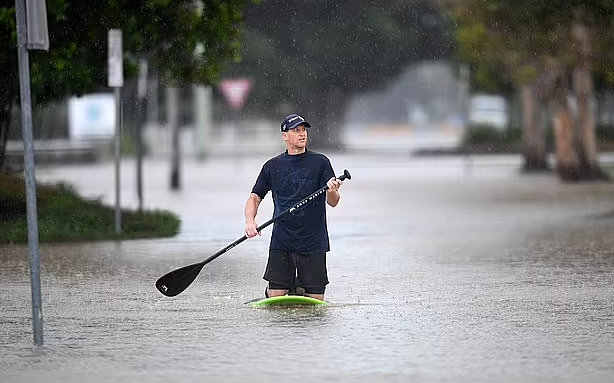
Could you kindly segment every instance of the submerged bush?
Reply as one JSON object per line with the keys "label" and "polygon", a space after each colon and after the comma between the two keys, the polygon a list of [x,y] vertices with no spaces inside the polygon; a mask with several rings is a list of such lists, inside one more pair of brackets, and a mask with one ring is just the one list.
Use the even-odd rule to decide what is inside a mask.
{"label": "submerged bush", "polygon": [[[139,211],[122,209],[122,229],[120,234],[115,234],[115,208],[104,205],[100,200],[81,198],[70,185],[61,183],[52,185],[37,184],[37,207],[39,242],[59,242],[147,238],[170,237],[179,233],[180,219],[172,213],[165,211]],[[0,176],[0,243],[27,243],[27,216],[25,183],[22,177],[4,174]]]}

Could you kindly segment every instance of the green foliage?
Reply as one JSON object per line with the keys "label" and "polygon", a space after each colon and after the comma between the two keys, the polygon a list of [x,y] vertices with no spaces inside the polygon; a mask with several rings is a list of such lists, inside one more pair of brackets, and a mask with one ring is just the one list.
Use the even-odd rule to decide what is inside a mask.
{"label": "green foliage", "polygon": [[548,0],[544,1],[520,0],[512,2],[504,0],[470,0],[461,2],[450,1],[453,17],[457,24],[456,34],[459,50],[459,59],[471,63],[477,74],[475,78],[478,86],[489,87],[495,80],[487,76],[480,76],[485,72],[492,72],[492,67],[499,67],[499,73],[494,75],[501,80],[519,84],[533,82],[554,59],[570,66],[578,58],[574,51],[579,48],[570,43],[571,39],[570,33],[572,25],[577,22],[587,26],[591,32],[593,43],[593,51],[594,69],[599,72],[609,81],[614,79],[612,68],[614,57],[611,47],[614,42],[614,25],[611,21],[614,17],[614,3],[608,0],[570,1]]}
{"label": "green foliage", "polygon": [[[122,29],[126,77],[133,77],[137,72],[137,57],[148,56],[152,68],[162,73],[167,73],[169,81],[212,84],[226,63],[237,58],[241,31],[242,10],[247,0],[205,0],[202,12],[196,9],[192,0],[177,1],[157,0],[89,2],[55,0],[48,5],[49,11],[50,52],[33,52],[32,67],[32,77],[33,95],[44,101],[67,95],[84,93],[106,88],[107,68],[107,31],[112,28]],[[194,53],[198,46],[203,48],[197,57]]]}
{"label": "green foliage", "polygon": [[[37,185],[37,208],[39,235],[39,241],[46,242],[90,241],[97,240],[169,237],[177,234],[180,226],[180,220],[173,213],[162,211],[144,211],[122,210],[122,231],[119,235],[115,233],[115,210],[99,201],[83,199],[67,184]],[[0,243],[27,243],[27,234],[26,197],[24,180],[20,177],[8,175],[0,175]]]}
{"label": "green foliage", "polygon": [[[126,81],[137,75],[138,58],[148,58],[150,70],[165,76],[168,82],[214,84],[227,63],[237,59],[240,52],[242,28],[243,9],[246,3],[259,0],[202,0],[200,9],[195,0],[122,0],[100,1],[46,0],[50,48],[48,52],[30,51],[32,101],[34,106],[71,96],[104,90],[108,91],[107,82],[108,29],[122,29],[124,60],[124,74]],[[0,100],[0,137],[7,136],[11,116],[2,112],[19,100],[14,0],[0,0]],[[0,170],[3,164],[4,142],[0,142]]]}

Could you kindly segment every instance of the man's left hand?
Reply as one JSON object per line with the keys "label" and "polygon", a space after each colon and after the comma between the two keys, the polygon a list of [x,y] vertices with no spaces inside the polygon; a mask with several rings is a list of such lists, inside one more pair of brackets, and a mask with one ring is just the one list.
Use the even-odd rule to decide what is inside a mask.
{"label": "man's left hand", "polygon": [[343,185],[343,181],[340,180],[335,177],[332,177],[327,183],[328,188],[329,190],[338,191],[341,186]]}

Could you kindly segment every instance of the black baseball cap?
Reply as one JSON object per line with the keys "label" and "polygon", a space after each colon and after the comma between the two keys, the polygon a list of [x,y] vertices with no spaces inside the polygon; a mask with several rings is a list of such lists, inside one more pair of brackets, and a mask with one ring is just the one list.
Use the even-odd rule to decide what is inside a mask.
{"label": "black baseball cap", "polygon": [[304,124],[306,128],[310,128],[311,126],[303,117],[295,113],[294,113],[285,117],[281,124],[281,132],[286,132],[295,128],[302,124]]}

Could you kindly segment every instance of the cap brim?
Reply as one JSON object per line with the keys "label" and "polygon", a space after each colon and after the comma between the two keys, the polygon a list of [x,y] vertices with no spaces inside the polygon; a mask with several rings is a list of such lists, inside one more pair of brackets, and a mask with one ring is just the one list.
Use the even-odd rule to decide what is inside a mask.
{"label": "cap brim", "polygon": [[283,130],[286,131],[292,130],[296,128],[301,125],[305,125],[306,128],[310,128],[311,126],[311,124],[306,121],[301,121],[303,122],[298,122],[295,124],[291,126],[285,128],[287,129]]}

